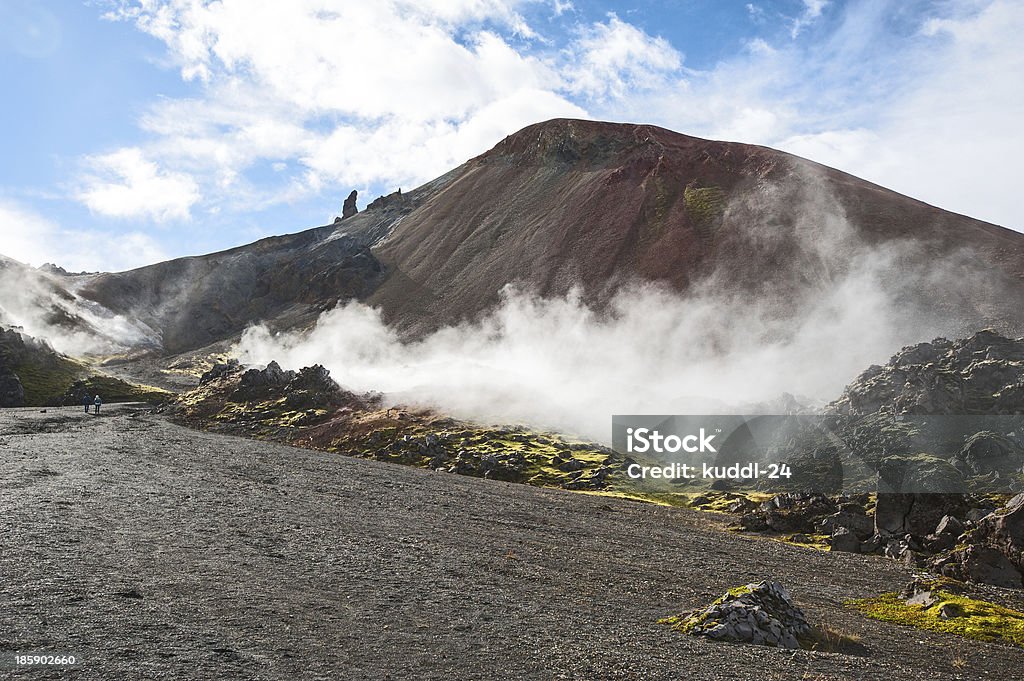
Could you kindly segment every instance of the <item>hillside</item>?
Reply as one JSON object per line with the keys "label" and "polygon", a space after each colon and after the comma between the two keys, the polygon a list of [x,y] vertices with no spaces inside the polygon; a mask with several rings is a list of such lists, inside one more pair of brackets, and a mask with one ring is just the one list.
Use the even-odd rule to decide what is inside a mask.
{"label": "hillside", "polygon": [[840,281],[856,259],[867,259],[911,313],[944,318],[949,335],[976,329],[982,321],[1023,329],[1024,315],[1013,301],[1024,291],[1024,235],[938,209],[832,169],[768,148],[699,139],[652,126],[556,120],[527,127],[456,170],[374,250],[390,274],[373,296],[399,325],[436,324],[474,315],[493,303],[502,284],[521,281],[544,295],[561,295],[577,284],[599,298],[612,286],[629,280],[660,281],[682,291],[708,280],[713,291],[760,295],[785,314]]}
{"label": "hillside", "polygon": [[361,212],[329,225],[205,256],[179,259],[127,272],[71,278],[76,296],[152,330],[165,354],[193,350],[233,336],[255,321],[264,321],[279,329],[305,326],[340,300],[359,299],[381,307],[388,320],[412,335],[477,315],[495,303],[506,284],[516,284],[546,296],[560,296],[580,286],[590,302],[602,303],[622,284],[639,281],[722,298],[753,295],[782,319],[855,276],[884,292],[907,325],[933,335],[963,336],[988,326],[1012,335],[1024,335],[1024,310],[1016,303],[1024,293],[1024,235],[936,208],[841,172],[765,147],[703,140],[656,127],[558,119],[524,128],[479,157],[416,189],[379,198]]}
{"label": "hillside", "polygon": [[105,402],[146,401],[159,402],[169,398],[171,394],[158,388],[138,385],[110,375],[81,361],[59,353],[47,343],[16,329],[6,329],[0,325],[0,407],[79,405],[84,396],[100,395]]}

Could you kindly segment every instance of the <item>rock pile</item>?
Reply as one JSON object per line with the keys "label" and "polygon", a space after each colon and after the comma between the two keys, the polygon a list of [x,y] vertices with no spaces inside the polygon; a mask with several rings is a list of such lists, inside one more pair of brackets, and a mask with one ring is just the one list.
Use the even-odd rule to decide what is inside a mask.
{"label": "rock pile", "polygon": [[989,496],[967,494],[878,494],[873,510],[869,506],[868,494],[831,498],[813,494],[782,494],[760,504],[757,509],[740,516],[739,528],[749,531],[766,531],[790,535],[796,543],[824,542],[834,551],[883,555],[914,568],[927,568],[945,576],[960,580],[1017,588],[1024,586],[1024,493],[1020,493],[1001,509],[993,509]]}
{"label": "rock pile", "polygon": [[204,373],[200,379],[200,385],[205,385],[213,381],[237,372],[241,370],[240,362],[236,359],[232,358],[224,362],[218,362],[209,370]]}
{"label": "rock pile", "polygon": [[[342,405],[353,400],[355,396],[342,389],[340,385],[330,378],[330,371],[321,365],[305,367],[297,371],[282,369],[276,361],[271,361],[264,369],[248,369],[241,374],[237,388],[232,395],[233,400],[244,400],[276,398],[284,397],[286,408],[294,411]],[[205,375],[203,380],[211,381],[224,376],[229,376],[238,370],[230,363],[226,365],[218,364]]]}
{"label": "rock pile", "polygon": [[838,512],[838,504],[826,495],[814,493],[787,493],[778,495],[763,503],[755,510],[743,515],[740,521],[741,528],[751,531],[771,531],[781,533],[813,533],[817,531],[816,524],[824,517]]}
{"label": "rock pile", "polygon": [[782,585],[774,581],[764,581],[731,590],[705,609],[670,620],[675,627],[688,634],[708,637],[717,640],[794,649],[802,647],[800,641],[810,636],[812,630],[802,610],[796,606],[791,597]]}
{"label": "rock pile", "polygon": [[991,330],[983,330],[966,339],[951,341],[943,338],[904,348],[884,366],[873,365],[860,375],[828,409],[834,414],[866,415],[882,411],[890,411],[896,414],[1024,414],[1024,339],[1009,339]]}
{"label": "rock pile", "polygon": [[[943,539],[943,543],[955,545],[951,548],[941,552],[929,562],[929,566],[944,576],[1007,587],[1021,588],[1024,569],[1024,493],[1016,495],[1005,507],[987,515],[971,525],[954,540]],[[940,524],[936,531],[936,540],[940,539],[943,528]],[[946,533],[951,535],[956,526]]]}

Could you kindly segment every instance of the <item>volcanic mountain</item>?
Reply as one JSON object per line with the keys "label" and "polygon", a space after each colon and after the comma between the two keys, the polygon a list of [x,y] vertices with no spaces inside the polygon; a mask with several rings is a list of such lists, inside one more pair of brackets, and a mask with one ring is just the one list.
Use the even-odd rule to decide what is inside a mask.
{"label": "volcanic mountain", "polygon": [[363,211],[329,225],[205,256],[178,259],[122,273],[57,277],[59,287],[154,332],[163,354],[181,353],[232,337],[257,320],[278,328],[303,327],[340,300],[357,299],[381,307],[387,320],[412,335],[477,316],[498,302],[503,288],[512,284],[544,296],[562,296],[574,288],[598,306],[624,285],[653,282],[672,290],[760,299],[780,317],[854,273],[862,273],[887,291],[910,324],[927,319],[926,329],[955,336],[989,326],[1015,336],[1024,333],[1024,234],[930,206],[842,172],[770,148],[700,139],[652,126],[557,119],[527,127],[501,141],[494,148],[414,190],[380,197]]}

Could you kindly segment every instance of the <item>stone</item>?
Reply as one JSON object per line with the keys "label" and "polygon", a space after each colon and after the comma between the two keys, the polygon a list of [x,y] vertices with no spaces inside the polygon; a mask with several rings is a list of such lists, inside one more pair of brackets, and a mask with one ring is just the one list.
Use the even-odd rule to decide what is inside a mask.
{"label": "stone", "polygon": [[875,532],[884,538],[909,534],[922,539],[931,534],[943,517],[950,514],[963,514],[966,503],[962,495],[948,494],[879,494],[875,510]]}
{"label": "stone", "polygon": [[978,542],[995,548],[1003,555],[1019,570],[1024,571],[1024,493],[1020,493],[1011,499],[1005,507],[987,516],[978,522],[974,540]]}
{"label": "stone", "polygon": [[353,189],[344,202],[341,218],[344,220],[357,214],[358,210],[356,205],[357,197],[357,191]]}
{"label": "stone", "polygon": [[823,533],[833,533],[839,528],[845,528],[862,540],[870,537],[874,532],[874,520],[863,513],[858,514],[840,511],[822,519],[817,525],[817,529]]}
{"label": "stone", "polygon": [[574,458],[569,458],[568,460],[558,465],[558,469],[563,472],[572,472],[579,471],[585,468],[585,463],[581,460]]}
{"label": "stone", "polygon": [[990,547],[972,547],[967,550],[964,560],[964,577],[969,580],[1009,588],[1022,588],[1021,574],[1007,557],[997,550]]}
{"label": "stone", "polygon": [[958,538],[963,534],[965,527],[955,516],[945,515],[939,523],[934,532],[926,537],[926,543],[930,550],[934,552],[939,552],[953,547],[956,543]]}
{"label": "stone", "polygon": [[969,338],[953,341],[942,338],[902,349],[884,366],[872,366],[855,379],[844,391],[842,396],[826,408],[829,412],[861,416],[887,410],[894,414],[1022,414],[1024,408],[1024,340],[1006,338],[991,330],[981,330]]}
{"label": "stone", "polygon": [[923,590],[918,592],[906,599],[906,603],[910,605],[918,605],[924,608],[928,608],[935,604],[939,600],[931,590]]}
{"label": "stone", "polygon": [[860,553],[861,542],[854,532],[844,527],[839,527],[834,530],[830,540],[830,550],[837,552]]}
{"label": "stone", "polygon": [[956,459],[963,471],[970,475],[987,475],[992,473],[1011,474],[1020,470],[1024,462],[1024,450],[1014,441],[1002,435],[989,431],[979,431],[968,437],[956,455]]}
{"label": "stone", "polygon": [[1022,584],[1021,573],[1013,563],[999,549],[989,546],[972,544],[958,550],[937,557],[931,561],[931,568],[946,576],[965,581],[969,581],[1009,588],[1021,588]]}
{"label": "stone", "polygon": [[883,544],[882,536],[875,534],[861,543],[860,549],[859,553],[870,554],[878,553],[881,549]]}
{"label": "stone", "polygon": [[217,362],[211,369],[204,373],[200,379],[200,385],[205,385],[213,381],[228,375],[240,369],[240,365],[237,359],[232,358],[225,362]]}
{"label": "stone", "polygon": [[976,507],[968,510],[965,516],[965,519],[970,522],[976,523],[985,517],[996,511],[996,509],[992,507]]}
{"label": "stone", "polygon": [[283,387],[295,376],[295,372],[291,371],[284,371],[276,361],[272,361],[263,369],[251,369],[243,373],[240,383],[241,389],[249,389],[263,387]]}
{"label": "stone", "polygon": [[727,593],[703,610],[692,613],[679,621],[676,626],[690,634],[719,640],[793,649],[801,648],[800,640],[810,635],[812,630],[802,610],[796,606],[791,597],[782,585],[774,581],[756,582]]}
{"label": "stone", "polygon": [[955,516],[945,515],[937,526],[934,534],[940,536],[950,536],[954,538],[963,533],[964,529],[964,525]]}

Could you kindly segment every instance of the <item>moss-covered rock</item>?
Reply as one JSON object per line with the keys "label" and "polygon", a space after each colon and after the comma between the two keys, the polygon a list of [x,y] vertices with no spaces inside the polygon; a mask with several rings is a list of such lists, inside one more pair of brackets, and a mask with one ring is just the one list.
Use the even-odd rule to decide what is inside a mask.
{"label": "moss-covered rock", "polygon": [[951,592],[954,587],[944,582],[929,592],[929,596],[914,603],[896,592],[887,592],[875,597],[848,601],[847,605],[874,619],[930,631],[956,635],[981,641],[1009,644],[1024,647],[1024,613],[994,603]]}
{"label": "moss-covered rock", "polygon": [[813,630],[801,609],[796,606],[788,592],[778,582],[764,581],[730,589],[705,609],[663,619],[661,623],[669,625],[685,634],[707,637],[716,640],[746,643],[794,649],[802,647],[801,640],[809,637]]}

